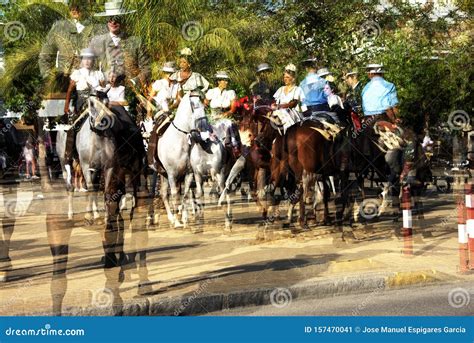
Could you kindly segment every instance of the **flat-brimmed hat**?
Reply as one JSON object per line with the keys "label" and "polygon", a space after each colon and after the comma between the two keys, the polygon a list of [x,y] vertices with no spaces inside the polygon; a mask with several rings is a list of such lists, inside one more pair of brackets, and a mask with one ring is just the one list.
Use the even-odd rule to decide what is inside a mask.
{"label": "flat-brimmed hat", "polygon": [[100,13],[97,13],[93,16],[102,17],[110,17],[123,15],[130,14],[136,12],[136,10],[128,10],[124,8],[122,0],[113,0],[111,1],[105,2],[104,7],[105,7],[105,11]]}
{"label": "flat-brimmed hat", "polygon": [[217,71],[215,75],[214,74],[215,79],[230,80],[230,78],[226,72],[224,71]]}
{"label": "flat-brimmed hat", "polygon": [[295,73],[296,73],[297,69],[295,65],[291,63],[286,66],[285,67],[285,71],[289,71]]}
{"label": "flat-brimmed hat", "polygon": [[322,68],[317,71],[317,76],[322,77],[327,75],[331,75],[332,73],[327,69],[329,68]]}
{"label": "flat-brimmed hat", "polygon": [[346,74],[343,76],[346,77],[353,75],[358,75],[358,70],[356,69],[352,69],[348,70]]}
{"label": "flat-brimmed hat", "polygon": [[81,50],[80,55],[81,58],[95,58],[96,56],[93,50],[89,48],[86,48]]}
{"label": "flat-brimmed hat", "polygon": [[381,64],[368,64],[366,67],[368,73],[385,73],[385,71],[383,69],[383,65]]}
{"label": "flat-brimmed hat", "polygon": [[263,71],[270,70],[273,68],[267,63],[262,63],[258,65],[257,68],[256,72],[259,73]]}
{"label": "flat-brimmed hat", "polygon": [[167,61],[169,62],[165,62],[161,70],[164,72],[171,73],[177,72],[176,71],[175,63],[171,61]]}
{"label": "flat-brimmed hat", "polygon": [[301,64],[314,64],[317,60],[316,58],[311,56],[312,57],[309,57],[301,61]]}

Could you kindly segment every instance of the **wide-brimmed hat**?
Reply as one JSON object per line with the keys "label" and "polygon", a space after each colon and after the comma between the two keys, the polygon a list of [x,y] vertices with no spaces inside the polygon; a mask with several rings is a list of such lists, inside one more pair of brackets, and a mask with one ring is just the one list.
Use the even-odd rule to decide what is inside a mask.
{"label": "wide-brimmed hat", "polygon": [[352,69],[348,70],[344,76],[345,78],[352,75],[358,75],[358,70],[356,69]]}
{"label": "wide-brimmed hat", "polygon": [[285,67],[285,71],[289,71],[295,73],[296,73],[297,69],[295,65],[291,63],[286,66]]}
{"label": "wide-brimmed hat", "polygon": [[113,0],[111,1],[105,2],[104,7],[105,7],[105,11],[100,13],[97,13],[93,16],[102,17],[108,17],[124,15],[129,14],[136,12],[136,10],[128,10],[124,8],[122,0]]}
{"label": "wide-brimmed hat", "polygon": [[310,57],[309,57],[301,61],[301,64],[313,64],[318,60],[314,57],[312,56]]}
{"label": "wide-brimmed hat", "polygon": [[224,71],[217,71],[214,77],[219,80],[220,79],[226,80],[230,80],[230,78],[226,72]]}
{"label": "wide-brimmed hat", "polygon": [[382,64],[378,64],[372,63],[374,64],[368,64],[366,67],[368,73],[385,73],[384,69],[383,71],[383,66]]}
{"label": "wide-brimmed hat", "polygon": [[322,68],[317,71],[317,76],[322,77],[327,75],[331,75],[332,73],[327,69],[329,68]]}
{"label": "wide-brimmed hat", "polygon": [[257,68],[256,72],[259,73],[267,70],[271,70],[273,68],[267,63],[262,63],[258,65]]}
{"label": "wide-brimmed hat", "polygon": [[96,56],[93,50],[89,48],[86,48],[81,50],[80,55],[81,58],[95,58]]}
{"label": "wide-brimmed hat", "polygon": [[169,62],[165,62],[161,70],[164,72],[171,73],[177,72],[176,71],[175,63],[171,61],[167,61]]}

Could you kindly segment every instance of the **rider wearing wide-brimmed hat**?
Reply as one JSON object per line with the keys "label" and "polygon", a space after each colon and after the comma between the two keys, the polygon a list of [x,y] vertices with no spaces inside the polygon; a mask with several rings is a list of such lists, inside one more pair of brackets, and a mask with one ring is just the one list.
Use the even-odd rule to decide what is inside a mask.
{"label": "rider wearing wide-brimmed hat", "polygon": [[[69,86],[66,95],[66,99],[64,109],[64,114],[63,121],[66,122],[78,117],[81,112],[85,109],[88,97],[94,92],[104,86],[105,86],[105,78],[103,73],[94,69],[95,54],[91,49],[88,48],[81,50],[80,56],[81,60],[80,68],[75,70],[71,73]],[[72,162],[76,132],[82,123],[82,120],[80,123],[76,123],[67,131],[67,137],[65,155],[66,163],[72,166]],[[73,93],[77,93],[77,98],[74,105],[73,118],[70,118],[70,110],[69,110],[71,98]]]}
{"label": "rider wearing wide-brimmed hat", "polygon": [[329,111],[329,107],[327,102],[327,98],[324,92],[324,88],[326,80],[317,74],[317,60],[313,56],[302,61],[302,65],[306,68],[307,75],[299,85],[303,91],[304,95],[303,108],[303,115],[307,117],[311,116],[313,112]]}
{"label": "rider wearing wide-brimmed hat", "polygon": [[100,29],[97,25],[93,25],[88,19],[84,17],[88,8],[84,1],[77,0],[69,1],[69,17],[55,22],[48,33],[42,46],[39,56],[38,63],[41,75],[45,79],[50,81],[46,84],[50,87],[45,91],[48,93],[65,93],[69,83],[69,76],[79,63],[78,57],[81,50],[87,47],[91,39]]}
{"label": "rider wearing wide-brimmed hat", "polygon": [[108,33],[93,37],[90,43],[90,48],[97,54],[99,68],[106,73],[112,71],[116,74],[118,78],[124,78],[126,84],[133,85],[144,86],[147,82],[150,76],[150,65],[148,56],[140,38],[136,36],[126,35],[124,24],[124,16],[136,12],[135,10],[127,10],[123,5],[123,1],[118,0],[114,0],[105,3],[105,11],[94,15],[97,17],[107,19],[107,23]]}
{"label": "rider wearing wide-brimmed hat", "polygon": [[237,158],[240,154],[241,142],[239,132],[237,127],[235,124],[234,115],[236,111],[236,106],[237,96],[235,91],[231,89],[227,89],[230,78],[225,71],[217,71],[214,77],[217,82],[217,87],[208,90],[205,96],[205,104],[211,108],[211,121],[218,122],[226,127],[226,132],[225,145],[232,149],[233,153]]}
{"label": "rider wearing wide-brimmed hat", "polygon": [[168,117],[171,111],[177,107],[178,101],[179,84],[175,80],[171,80],[170,76],[176,72],[175,62],[169,61],[164,63],[161,69],[163,77],[152,84],[152,89],[149,96],[148,103],[148,117],[153,117],[154,121],[154,125],[149,139],[147,156],[149,167],[156,170],[156,164],[153,162],[156,154],[156,149],[159,137],[163,133],[167,126],[162,124]]}
{"label": "rider wearing wide-brimmed hat", "polygon": [[268,76],[272,69],[272,67],[267,63],[262,63],[257,66],[256,71],[256,79],[250,86],[250,91],[254,99],[255,105],[270,105],[273,100],[272,96],[274,92],[271,88],[268,81]]}
{"label": "rider wearing wide-brimmed hat", "polygon": [[362,85],[358,78],[358,69],[351,69],[345,73],[344,78],[345,82],[350,88],[347,93],[345,99],[345,107],[359,115],[361,114],[362,108],[361,109],[362,101],[361,93],[362,91]]}

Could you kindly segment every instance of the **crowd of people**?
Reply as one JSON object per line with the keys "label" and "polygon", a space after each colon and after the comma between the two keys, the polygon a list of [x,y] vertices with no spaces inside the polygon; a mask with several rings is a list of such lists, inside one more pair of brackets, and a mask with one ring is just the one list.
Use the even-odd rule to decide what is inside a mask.
{"label": "crowd of people", "polygon": [[[122,1],[116,0],[105,3],[105,11],[94,15],[107,18],[107,33],[96,35],[97,28],[84,17],[81,2],[74,1],[70,3],[70,18],[58,21],[52,26],[41,51],[39,64],[41,72],[45,79],[54,77],[59,88],[50,92],[65,91],[66,97],[63,121],[74,124],[68,133],[66,148],[67,167],[72,168],[76,132],[84,120],[77,120],[85,109],[90,94],[102,94],[109,106],[117,108],[119,120],[131,128],[132,133],[139,129],[126,110],[128,93],[146,104],[147,119],[142,126],[153,127],[148,144],[148,165],[156,170],[156,148],[161,129],[166,128],[163,123],[178,106],[184,95],[189,95],[194,112],[202,114],[196,117],[196,130],[193,134],[195,139],[203,141],[216,139],[211,124],[218,123],[226,128],[225,145],[238,157],[241,152],[241,144],[235,115],[238,104],[237,94],[229,85],[231,80],[227,72],[222,70],[216,71],[214,78],[216,83],[214,88],[205,77],[193,69],[194,56],[190,48],[179,50],[178,66],[171,60],[161,66],[162,78],[150,83],[150,60],[139,38],[127,34],[123,25],[124,16],[135,11],[125,9]],[[267,79],[273,68],[267,63],[260,63],[256,69],[256,80],[250,86],[250,92],[255,106],[266,106],[278,116],[285,130],[297,122],[309,117],[327,121],[337,126],[343,126],[351,122],[355,127],[368,118],[384,118],[394,124],[398,123],[397,94],[395,86],[383,78],[384,70],[381,64],[371,64],[366,67],[370,80],[363,88],[359,81],[357,70],[348,70],[344,76],[350,91],[342,98],[338,95],[332,72],[320,65],[317,59],[310,57],[296,64],[291,63],[284,67],[281,87],[273,90]],[[305,70],[307,76],[297,85],[297,73],[299,68]],[[146,89],[148,85],[150,90],[147,97],[142,96],[140,90]]]}

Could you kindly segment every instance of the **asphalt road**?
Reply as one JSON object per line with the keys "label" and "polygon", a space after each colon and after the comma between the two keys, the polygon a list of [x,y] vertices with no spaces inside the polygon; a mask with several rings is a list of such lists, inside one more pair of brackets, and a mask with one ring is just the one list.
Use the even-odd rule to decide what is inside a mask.
{"label": "asphalt road", "polygon": [[284,301],[280,300],[277,305],[282,307],[271,305],[230,309],[225,311],[209,313],[210,316],[329,316],[474,316],[474,284],[464,282],[432,286],[411,288],[386,291],[382,290],[364,294],[340,296],[320,299],[298,299],[290,300],[287,296]]}

